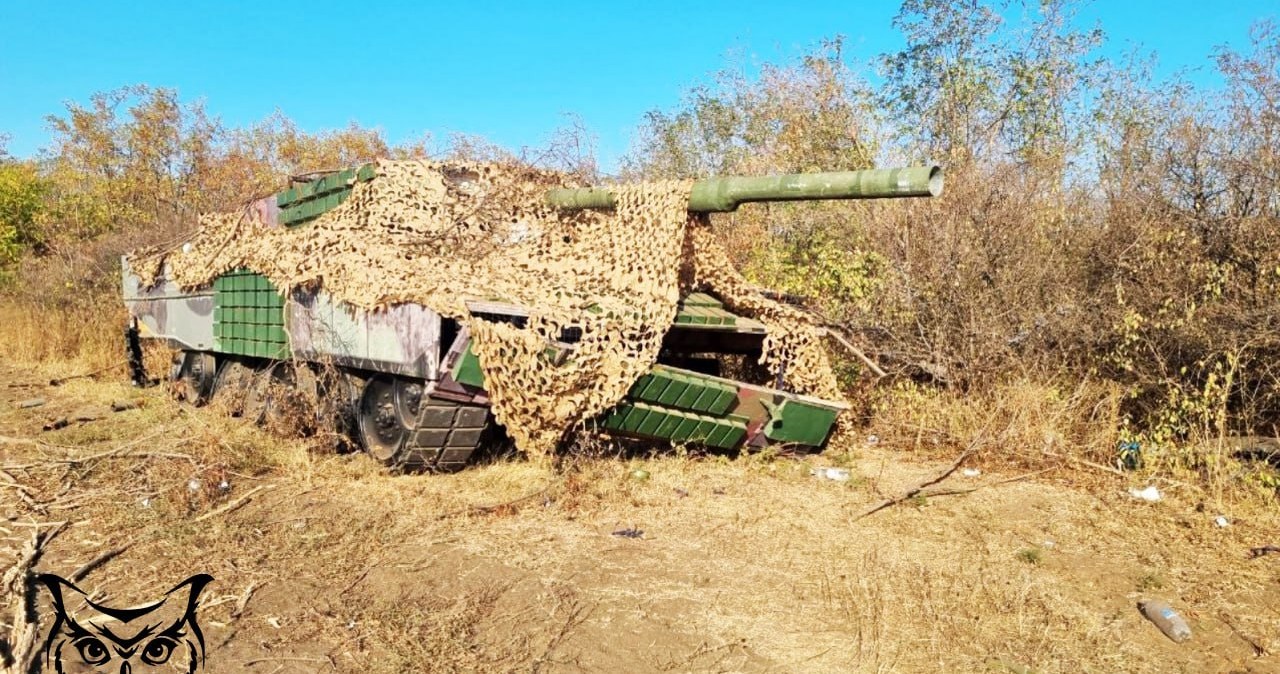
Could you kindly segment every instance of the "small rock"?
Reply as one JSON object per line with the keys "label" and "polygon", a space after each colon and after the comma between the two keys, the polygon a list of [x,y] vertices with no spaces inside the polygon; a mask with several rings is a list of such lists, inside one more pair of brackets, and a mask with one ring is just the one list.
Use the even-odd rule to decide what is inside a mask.
{"label": "small rock", "polygon": [[612,532],[613,536],[635,539],[642,538],[644,535],[644,531],[633,527],[617,530]]}
{"label": "small rock", "polygon": [[201,486],[201,482],[196,479],[192,479],[187,483],[187,487],[189,491],[194,492],[199,490]]}
{"label": "small rock", "polygon": [[119,400],[112,402],[111,407],[113,412],[120,412],[133,409],[140,407],[139,403],[137,401],[129,400]]}
{"label": "small rock", "polygon": [[63,428],[69,425],[70,421],[65,417],[61,417],[47,423],[42,427],[44,431],[51,431]]}
{"label": "small rock", "polygon": [[21,401],[16,404],[19,409],[26,409],[33,408],[45,405],[47,401],[43,398],[34,398]]}
{"label": "small rock", "polygon": [[1220,515],[1214,519],[1215,525],[1220,528],[1230,527],[1231,521],[1226,516]]}
{"label": "small rock", "polygon": [[981,471],[978,469],[970,468],[966,468],[962,470],[962,475],[965,477],[971,477],[969,478],[977,477],[981,475]]}
{"label": "small rock", "polygon": [[878,444],[880,440],[877,435],[872,434],[867,437],[866,442],[869,445],[874,445]]}

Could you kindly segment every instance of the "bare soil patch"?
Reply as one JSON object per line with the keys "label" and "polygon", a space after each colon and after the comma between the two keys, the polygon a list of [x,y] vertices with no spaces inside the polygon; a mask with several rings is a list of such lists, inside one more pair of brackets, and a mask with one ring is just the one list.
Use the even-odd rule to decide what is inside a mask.
{"label": "bare soil patch", "polygon": [[[418,671],[435,672],[869,672],[963,671],[1112,672],[1280,672],[1280,554],[1250,559],[1249,548],[1280,543],[1280,515],[1247,503],[1220,514],[1190,485],[1162,484],[1164,501],[1137,502],[1126,491],[1141,480],[1062,468],[1019,479],[1016,470],[980,460],[982,475],[953,474],[941,485],[970,493],[909,499],[855,522],[857,515],[947,467],[889,442],[836,447],[809,459],[685,455],[580,458],[553,467],[501,457],[454,475],[387,475],[367,457],[313,453],[305,440],[281,439],[210,410],[179,406],[157,389],[138,391],[114,380],[74,380],[51,388],[52,372],[0,363],[0,569],[8,568],[32,533],[66,520],[36,568],[66,576],[117,548],[120,552],[86,571],[80,585],[111,606],[148,602],[192,573],[214,575],[201,609],[210,672]],[[1135,603],[1146,597],[1164,597],[1188,618],[1195,636],[1176,645],[1140,616]],[[86,408],[103,411],[98,419],[43,432],[48,421]],[[817,479],[809,471],[817,465],[845,465],[854,476],[848,483]],[[14,404],[37,396],[47,404],[25,409]],[[109,406],[120,399],[140,404],[116,413]]]}

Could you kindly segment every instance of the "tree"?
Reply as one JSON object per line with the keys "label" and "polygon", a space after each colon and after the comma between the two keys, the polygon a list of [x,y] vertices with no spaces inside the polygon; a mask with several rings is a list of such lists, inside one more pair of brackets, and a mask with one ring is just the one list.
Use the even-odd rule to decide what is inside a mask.
{"label": "tree", "polygon": [[22,162],[0,158],[0,284],[7,284],[13,268],[23,253],[40,243],[41,236],[37,226],[47,192],[47,184],[41,179],[33,162]]}
{"label": "tree", "polygon": [[906,0],[893,23],[908,41],[904,50],[881,57],[886,82],[879,99],[898,126],[898,133],[913,154],[931,157],[955,169],[975,162],[988,163],[1008,155],[1022,162],[1045,163],[1059,179],[1065,174],[1067,162],[1074,149],[1081,147],[1088,121],[1087,110],[1101,62],[1089,56],[1105,39],[1100,28],[1082,31],[1072,28],[1073,0],[1043,0],[1035,4],[1034,14],[1014,30],[1006,26],[1000,11],[1009,8],[1007,2],[994,6],[982,0]]}
{"label": "tree", "polygon": [[717,74],[715,86],[694,86],[678,111],[648,111],[637,146],[623,159],[624,173],[633,176],[658,177],[703,177],[720,174],[793,172],[866,168],[872,164],[877,149],[872,130],[875,124],[867,87],[853,78],[842,59],[842,39],[830,39],[792,65],[763,64],[756,79],[740,71],[724,70]]}
{"label": "tree", "polygon": [[[677,111],[649,111],[637,145],[624,160],[624,173],[631,178],[677,178],[853,170],[871,167],[878,151],[877,120],[872,111],[869,86],[855,79],[844,63],[842,38],[833,38],[788,65],[763,64],[754,78],[741,71],[725,70],[717,74],[715,85],[694,87]],[[878,259],[859,250],[861,217],[857,205],[808,203],[748,205],[732,215],[712,219],[724,234],[723,242],[751,280],[768,287],[809,297],[835,314],[865,305],[874,291]]]}

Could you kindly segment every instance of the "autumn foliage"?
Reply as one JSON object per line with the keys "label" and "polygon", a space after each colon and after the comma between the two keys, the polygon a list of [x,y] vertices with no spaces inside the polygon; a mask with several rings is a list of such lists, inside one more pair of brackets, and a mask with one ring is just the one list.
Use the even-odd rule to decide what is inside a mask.
{"label": "autumn foliage", "polygon": [[[1117,436],[1166,446],[1205,436],[1277,434],[1280,423],[1280,123],[1280,35],[1272,24],[1257,24],[1243,53],[1223,48],[1213,55],[1222,88],[1198,87],[1180,78],[1158,80],[1140,57],[1117,61],[1099,56],[1105,33],[1075,28],[1071,1],[1048,0],[1014,23],[980,0],[906,0],[895,22],[907,45],[899,52],[856,60],[836,36],[793,63],[737,66],[690,90],[681,106],[649,112],[621,169],[622,179],[835,170],[938,162],[948,171],[945,196],[933,200],[753,205],[714,220],[739,265],[761,284],[807,296],[815,309],[889,371],[899,388],[924,387],[966,395],[988,395],[1020,380],[1070,392],[1086,381],[1112,393]],[[37,159],[0,158],[0,283],[11,300],[37,311],[113,307],[118,254],[139,244],[171,240],[189,230],[198,211],[230,208],[273,191],[291,174],[348,166],[375,156],[418,156],[434,153],[427,142],[392,147],[379,131],[355,126],[317,134],[301,131],[281,113],[245,128],[231,128],[170,89],[137,86],[99,94],[48,119],[53,141]],[[557,134],[548,150],[526,157],[595,178],[588,134],[579,125]],[[474,157],[511,156],[477,138],[458,138],[434,151]],[[851,386],[865,381],[853,360],[844,368]]]}

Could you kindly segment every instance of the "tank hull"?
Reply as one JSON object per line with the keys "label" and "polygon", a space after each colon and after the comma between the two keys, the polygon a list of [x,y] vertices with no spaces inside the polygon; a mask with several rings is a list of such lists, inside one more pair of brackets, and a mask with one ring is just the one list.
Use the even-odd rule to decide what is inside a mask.
{"label": "tank hull", "polygon": [[[418,470],[455,470],[464,467],[477,448],[501,431],[493,422],[483,375],[466,329],[419,304],[401,304],[377,311],[363,311],[334,300],[323,292],[297,290],[284,297],[262,276],[241,269],[217,278],[211,288],[186,293],[162,275],[152,288],[144,290],[126,260],[123,278],[124,301],[139,338],[162,341],[181,351],[170,377],[179,382],[190,379],[193,402],[215,395],[232,370],[301,389],[310,398],[329,396],[332,400],[321,408],[339,419],[341,429],[390,467]],[[728,312],[715,298],[700,293],[684,299],[664,343],[664,360],[634,384],[624,400],[593,422],[597,430],[612,435],[733,450],[779,446],[803,452],[823,448],[846,405],[723,378],[712,373],[684,368],[681,354],[718,352],[758,357],[765,333],[763,324]],[[522,306],[476,301],[468,306],[474,316],[522,324],[528,314]],[[341,376],[341,385],[320,386],[335,375]],[[572,358],[572,344],[565,344],[561,358]],[[200,376],[191,374],[192,363],[200,363]],[[269,412],[261,409],[251,415],[260,420]]]}

